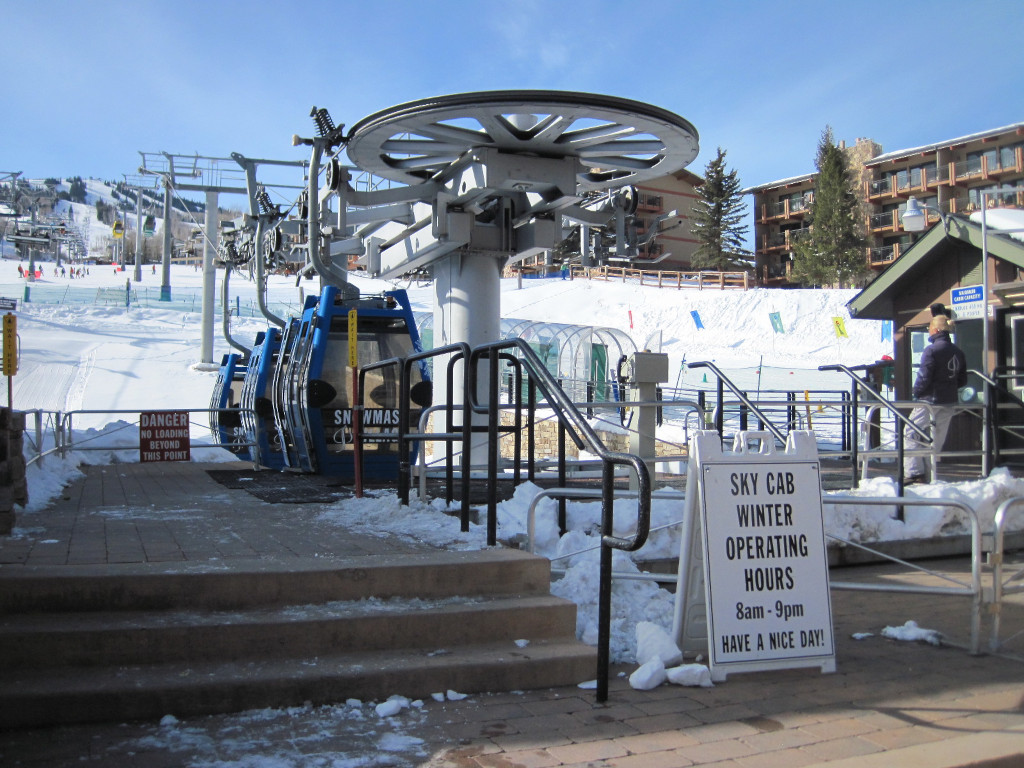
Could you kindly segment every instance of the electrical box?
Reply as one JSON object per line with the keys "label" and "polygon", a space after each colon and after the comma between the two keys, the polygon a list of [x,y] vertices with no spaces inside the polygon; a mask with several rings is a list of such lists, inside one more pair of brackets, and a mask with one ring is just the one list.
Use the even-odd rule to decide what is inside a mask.
{"label": "electrical box", "polygon": [[628,363],[630,374],[630,379],[634,384],[649,383],[663,383],[668,381],[668,356],[664,353],[637,352],[630,357]]}

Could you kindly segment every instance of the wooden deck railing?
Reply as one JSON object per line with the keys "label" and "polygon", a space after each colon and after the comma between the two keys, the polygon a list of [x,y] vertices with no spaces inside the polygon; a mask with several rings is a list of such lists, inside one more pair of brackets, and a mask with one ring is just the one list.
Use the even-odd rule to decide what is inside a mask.
{"label": "wooden deck railing", "polygon": [[755,286],[752,276],[748,272],[685,271],[651,270],[633,268],[604,266],[598,267],[584,267],[574,264],[571,269],[571,279],[582,279],[625,282],[629,280],[637,280],[642,285],[670,288],[695,287],[699,288],[738,289],[747,290]]}

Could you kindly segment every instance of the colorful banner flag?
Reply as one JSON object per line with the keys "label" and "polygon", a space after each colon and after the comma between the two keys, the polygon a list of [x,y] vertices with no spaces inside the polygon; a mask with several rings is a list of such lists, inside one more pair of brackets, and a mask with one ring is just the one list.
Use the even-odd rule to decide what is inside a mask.
{"label": "colorful banner flag", "polygon": [[833,317],[832,319],[837,338],[849,338],[845,327],[844,321],[842,317]]}
{"label": "colorful banner flag", "polygon": [[690,313],[693,319],[698,330],[704,329],[704,326],[699,315],[698,311],[692,310]]}
{"label": "colorful banner flag", "polygon": [[882,321],[881,330],[881,341],[893,341],[893,321]]}
{"label": "colorful banner flag", "polygon": [[782,334],[785,332],[781,318],[780,312],[772,312],[770,315],[771,324],[775,333]]}

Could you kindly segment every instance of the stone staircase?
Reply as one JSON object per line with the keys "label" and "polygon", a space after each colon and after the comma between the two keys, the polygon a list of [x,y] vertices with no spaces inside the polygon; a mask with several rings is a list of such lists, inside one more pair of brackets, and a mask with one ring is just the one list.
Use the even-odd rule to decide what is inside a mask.
{"label": "stone staircase", "polygon": [[267,562],[104,566],[16,567],[0,570],[0,729],[80,722],[102,722],[186,716],[356,699],[381,700],[397,693],[414,699],[449,690],[467,693],[572,685],[596,675],[596,651],[575,640],[575,604],[549,595],[549,561],[516,550],[495,550],[394,555],[280,564]]}

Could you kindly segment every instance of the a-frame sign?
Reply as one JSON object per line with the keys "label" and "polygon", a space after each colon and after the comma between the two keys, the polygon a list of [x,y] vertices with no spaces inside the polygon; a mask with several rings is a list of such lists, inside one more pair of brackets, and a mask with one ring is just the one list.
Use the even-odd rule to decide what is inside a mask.
{"label": "a-frame sign", "polygon": [[[813,432],[791,432],[785,452],[777,452],[769,432],[740,432],[730,453],[722,452],[719,434],[708,430],[692,437],[687,499],[680,549],[680,566],[674,629],[681,648],[690,651],[706,617],[706,649],[712,680],[721,681],[734,672],[817,666],[824,672],[836,671],[827,557],[822,516],[820,473]],[[699,604],[702,591],[705,610]]]}

